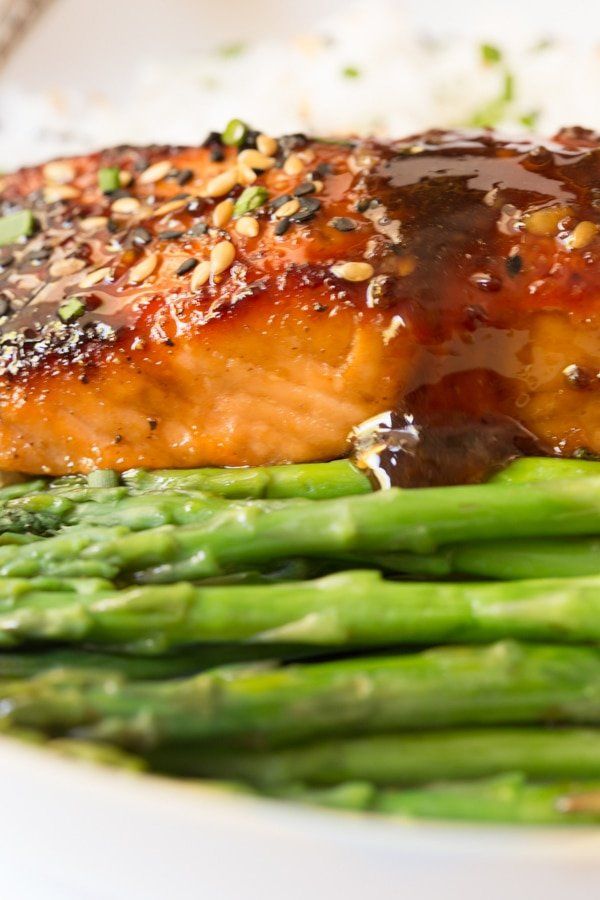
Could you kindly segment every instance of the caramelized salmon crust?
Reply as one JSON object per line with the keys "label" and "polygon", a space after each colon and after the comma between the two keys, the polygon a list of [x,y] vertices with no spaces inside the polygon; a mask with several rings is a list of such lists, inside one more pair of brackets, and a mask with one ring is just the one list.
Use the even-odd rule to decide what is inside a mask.
{"label": "caramelized salmon crust", "polygon": [[5,177],[0,184],[0,325],[0,469],[53,474],[108,468],[262,464],[335,458],[346,453],[348,431],[361,421],[385,409],[513,417],[554,453],[600,452],[599,364],[600,258],[600,138],[581,129],[569,129],[543,145],[524,138],[509,140],[487,132],[432,132],[396,142],[312,140],[297,134],[277,140],[246,130],[238,147],[224,146],[215,133],[200,148],[122,147],[26,169]]}

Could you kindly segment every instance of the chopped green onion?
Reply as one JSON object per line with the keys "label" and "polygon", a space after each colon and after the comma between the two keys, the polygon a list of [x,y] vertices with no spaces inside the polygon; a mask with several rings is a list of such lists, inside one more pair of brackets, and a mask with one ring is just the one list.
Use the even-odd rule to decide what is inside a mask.
{"label": "chopped green onion", "polygon": [[35,225],[35,220],[30,210],[23,210],[15,213],[0,217],[0,246],[8,245],[16,242],[20,238],[32,235]]}
{"label": "chopped green onion", "polygon": [[120,171],[118,167],[107,167],[105,168],[101,168],[98,172],[98,182],[100,189],[103,193],[110,193],[119,189],[120,185]]}
{"label": "chopped green onion", "polygon": [[355,79],[360,77],[361,73],[357,67],[349,65],[342,69],[342,73],[343,77],[350,79]]}
{"label": "chopped green onion", "polygon": [[227,125],[221,136],[222,142],[228,146],[240,146],[246,136],[248,129],[247,125],[240,119],[232,119]]}
{"label": "chopped green onion", "polygon": [[483,62],[487,64],[498,64],[502,59],[502,51],[494,45],[485,43],[480,45],[480,53]]}
{"label": "chopped green onion", "polygon": [[90,472],[87,477],[88,486],[94,488],[109,488],[118,486],[120,479],[119,473],[110,469],[97,469]]}
{"label": "chopped green onion", "polygon": [[221,45],[217,49],[217,54],[223,58],[233,58],[242,55],[245,51],[247,45],[241,41]]}
{"label": "chopped green onion", "polygon": [[535,110],[528,113],[524,114],[520,117],[519,122],[524,126],[530,128],[534,128],[539,118],[540,112]]}
{"label": "chopped green onion", "polygon": [[504,77],[502,99],[504,102],[508,103],[514,100],[515,94],[515,79],[511,72],[505,71]]}
{"label": "chopped green onion", "polygon": [[266,202],[269,196],[267,191],[264,187],[254,186],[245,189],[235,202],[233,216],[239,217],[260,207]]}
{"label": "chopped green onion", "polygon": [[71,297],[63,303],[60,306],[57,311],[58,318],[65,324],[72,322],[81,317],[86,312],[86,307],[83,301],[78,297]]}

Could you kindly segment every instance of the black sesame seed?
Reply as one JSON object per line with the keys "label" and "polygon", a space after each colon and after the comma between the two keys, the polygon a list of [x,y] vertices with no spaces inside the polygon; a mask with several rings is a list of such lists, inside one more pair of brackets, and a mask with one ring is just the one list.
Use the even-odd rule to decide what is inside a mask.
{"label": "black sesame seed", "polygon": [[183,170],[178,170],[176,176],[175,174],[175,179],[180,186],[187,184],[193,178],[194,174],[193,170],[189,169],[181,169]]}
{"label": "black sesame seed", "polygon": [[151,431],[154,431],[157,427],[158,423],[156,419],[150,418],[148,418],[148,424]]}
{"label": "black sesame seed", "polygon": [[317,165],[314,170],[310,173],[309,177],[319,180],[323,178],[332,172],[332,164],[323,162]]}
{"label": "black sesame seed", "polygon": [[347,232],[355,230],[358,224],[357,222],[347,217],[334,217],[327,223],[332,227],[341,232]]}
{"label": "black sesame seed", "polygon": [[221,137],[221,133],[216,131],[211,131],[207,136],[203,142],[201,146],[206,148],[215,145],[220,146],[222,143]]}
{"label": "black sesame seed", "polygon": [[124,188],[118,188],[118,189],[110,192],[106,192],[106,196],[110,197],[111,201],[132,196],[131,192]]}
{"label": "black sesame seed", "polygon": [[171,347],[175,346],[175,344],[173,340],[169,338],[167,338],[164,342],[165,345]]}
{"label": "black sesame seed", "polygon": [[5,251],[2,253],[0,253],[0,271],[10,267],[14,261],[14,255],[9,251]]}
{"label": "black sesame seed", "polygon": [[276,210],[294,198],[289,194],[285,194],[272,200],[269,207],[273,210]]}
{"label": "black sesame seed", "polygon": [[107,226],[107,230],[112,234],[114,234],[121,230],[121,226],[117,221],[113,219],[109,219]]}
{"label": "black sesame seed", "polygon": [[215,162],[219,162],[225,160],[225,153],[223,149],[219,146],[211,147],[210,153],[210,157],[211,161]]}
{"label": "black sesame seed", "polygon": [[0,293],[0,316],[4,316],[9,314],[11,310],[9,298],[4,294]]}
{"label": "black sesame seed", "polygon": [[145,228],[140,226],[133,229],[131,233],[131,239],[134,244],[141,246],[148,244],[152,241],[152,234]]}
{"label": "black sesame seed", "polygon": [[523,263],[522,257],[517,254],[508,257],[505,264],[508,274],[514,276],[518,274],[521,271]]}
{"label": "black sesame seed", "polygon": [[300,199],[301,209],[290,218],[293,223],[303,223],[312,219],[321,208],[321,203],[318,199],[310,197],[302,197]]}
{"label": "black sesame seed", "polygon": [[161,240],[175,240],[183,236],[186,233],[182,230],[166,230],[158,233],[157,237]]}
{"label": "black sesame seed", "polygon": [[182,276],[193,270],[198,264],[198,260],[194,257],[190,257],[180,264],[180,265],[176,271],[177,276]]}
{"label": "black sesame seed", "polygon": [[121,434],[117,434],[114,439],[114,443],[117,444],[121,443],[123,439],[123,437]]}
{"label": "black sesame seed", "polygon": [[290,217],[283,217],[275,226],[274,231],[276,235],[280,236],[286,233],[290,226],[291,222]]}
{"label": "black sesame seed", "polygon": [[256,130],[247,129],[244,136],[242,141],[238,148],[240,151],[244,149],[252,149],[256,148],[256,142],[260,132]]}
{"label": "black sesame seed", "polygon": [[201,236],[206,234],[208,230],[208,226],[206,222],[199,222],[190,228],[187,233],[191,236]]}
{"label": "black sesame seed", "polygon": [[364,213],[370,206],[371,202],[371,198],[361,198],[356,204],[356,210],[360,213]]}
{"label": "black sesame seed", "polygon": [[190,193],[185,192],[181,192],[170,198],[169,197],[169,202],[174,201],[185,200],[191,197]]}
{"label": "black sesame seed", "polygon": [[301,197],[310,194],[314,193],[316,189],[314,184],[310,182],[303,182],[294,189],[293,194],[297,197]]}

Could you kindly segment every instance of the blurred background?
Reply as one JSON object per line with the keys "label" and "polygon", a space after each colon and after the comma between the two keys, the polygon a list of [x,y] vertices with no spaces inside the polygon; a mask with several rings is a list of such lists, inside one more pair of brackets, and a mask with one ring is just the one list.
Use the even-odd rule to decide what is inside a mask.
{"label": "blurred background", "polygon": [[209,2],[205,0],[0,0],[0,169],[121,142],[200,142],[209,129],[220,129],[234,115],[272,133],[303,130],[321,134],[343,132],[405,135],[431,126],[496,125],[510,131],[528,129],[549,135],[562,125],[580,124],[600,128],[600,3],[596,0],[452,0],[303,0],[302,4],[280,0]]}

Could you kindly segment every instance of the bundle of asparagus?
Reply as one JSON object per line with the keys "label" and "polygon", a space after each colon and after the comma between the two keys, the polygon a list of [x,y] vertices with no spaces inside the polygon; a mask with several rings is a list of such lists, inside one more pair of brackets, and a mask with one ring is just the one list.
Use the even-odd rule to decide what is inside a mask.
{"label": "bundle of asparagus", "polygon": [[331,463],[234,470],[96,472],[89,476],[27,482],[0,489],[0,723],[3,729],[76,757],[192,778],[217,779],[278,798],[402,816],[545,823],[600,821],[600,522],[600,463],[573,460],[521,459],[484,485],[373,492],[366,476],[346,460]]}

